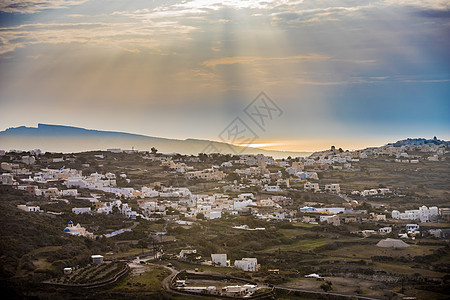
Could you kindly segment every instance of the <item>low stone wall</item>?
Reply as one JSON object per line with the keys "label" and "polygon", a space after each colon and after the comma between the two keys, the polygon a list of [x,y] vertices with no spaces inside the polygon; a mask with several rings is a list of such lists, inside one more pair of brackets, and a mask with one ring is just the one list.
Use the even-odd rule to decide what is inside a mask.
{"label": "low stone wall", "polygon": [[275,287],[275,292],[289,293],[287,294],[292,295],[308,298],[306,299],[314,299],[337,300],[376,300],[380,298],[375,298],[366,296],[352,295],[348,295],[330,292],[312,291],[297,289],[286,287]]}
{"label": "low stone wall", "polygon": [[103,287],[116,283],[116,282],[127,274],[130,270],[129,266],[125,265],[123,269],[117,273],[114,277],[100,282],[91,283],[87,284],[70,284],[58,283],[44,282],[44,284],[51,285],[56,287],[75,288],[83,288],[87,289]]}

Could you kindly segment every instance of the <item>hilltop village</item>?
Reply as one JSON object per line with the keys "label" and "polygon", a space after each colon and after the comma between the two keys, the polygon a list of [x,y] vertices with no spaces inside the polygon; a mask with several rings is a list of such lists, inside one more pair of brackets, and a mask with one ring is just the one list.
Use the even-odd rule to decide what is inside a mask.
{"label": "hilltop village", "polygon": [[[384,146],[351,151],[335,147],[303,157],[272,158],[264,155],[212,154],[187,155],[159,153],[155,147],[148,151],[112,149],[101,151],[68,154],[18,150],[0,151],[1,170],[2,252],[2,280],[12,294],[23,296],[40,296],[56,292],[83,297],[83,288],[93,288],[95,297],[114,298],[126,294],[153,296],[157,298],[211,295],[219,297],[287,297],[286,293],[303,297],[321,297],[323,293],[333,293],[337,297],[354,297],[362,295],[376,299],[400,299],[407,296],[440,299],[449,283],[450,202],[449,197],[449,143],[435,139],[408,139]],[[17,287],[26,279],[34,287],[24,295]]]}

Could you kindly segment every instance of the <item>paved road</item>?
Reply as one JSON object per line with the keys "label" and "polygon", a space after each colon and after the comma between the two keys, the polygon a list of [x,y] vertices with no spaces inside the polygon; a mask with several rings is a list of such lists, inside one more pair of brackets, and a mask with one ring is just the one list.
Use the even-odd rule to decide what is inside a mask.
{"label": "paved road", "polygon": [[325,295],[333,295],[338,296],[345,297],[349,299],[368,300],[379,300],[383,298],[379,298],[364,296],[358,295],[345,293],[331,292],[316,291],[306,290],[299,288],[295,287],[283,286],[275,286],[275,290],[276,289],[287,291],[297,291],[306,293],[310,294]]}
{"label": "paved road", "polygon": [[164,290],[170,291],[170,283],[173,278],[174,277],[180,272],[175,269],[167,266],[166,266],[158,264],[154,264],[154,265],[161,266],[170,271],[171,273],[170,275],[163,279],[162,283],[161,284]]}

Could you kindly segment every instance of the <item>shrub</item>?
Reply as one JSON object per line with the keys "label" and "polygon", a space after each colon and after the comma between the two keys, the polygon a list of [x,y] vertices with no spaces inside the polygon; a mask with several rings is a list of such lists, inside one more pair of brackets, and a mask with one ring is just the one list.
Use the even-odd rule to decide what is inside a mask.
{"label": "shrub", "polygon": [[320,285],[320,288],[325,292],[327,292],[331,290],[332,289],[331,285],[328,284],[328,282],[326,283],[324,283]]}

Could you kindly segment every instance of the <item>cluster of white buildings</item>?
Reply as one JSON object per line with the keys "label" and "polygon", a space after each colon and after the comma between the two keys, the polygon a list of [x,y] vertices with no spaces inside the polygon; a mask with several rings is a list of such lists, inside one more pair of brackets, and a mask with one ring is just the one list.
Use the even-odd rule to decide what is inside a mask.
{"label": "cluster of white buildings", "polygon": [[[245,271],[250,272],[255,272],[259,270],[260,266],[257,262],[257,258],[243,258],[240,260],[235,260],[234,263],[234,268]],[[227,254],[211,254],[211,263],[213,266],[222,267],[230,267],[231,265],[230,260],[227,259]]]}
{"label": "cluster of white buildings", "polygon": [[420,209],[414,210],[407,210],[403,213],[397,210],[393,210],[392,213],[392,218],[394,219],[407,220],[417,220],[423,223],[428,222],[429,222],[434,218],[435,218],[439,215],[439,211],[438,207],[431,207],[429,208],[425,206],[422,206],[418,208]]}
{"label": "cluster of white buildings", "polygon": [[[228,195],[218,193],[211,195],[191,194],[186,192],[186,196],[179,198],[173,200],[169,198],[161,199],[147,199],[137,200],[143,215],[150,218],[155,215],[166,216],[168,210],[176,210],[186,217],[190,218],[194,218],[201,214],[207,219],[211,220],[221,218],[224,212],[234,215],[237,215],[242,212],[250,213],[258,218],[270,220],[280,220],[286,218],[282,204],[289,202],[290,199],[283,196],[272,196],[272,198],[262,199],[257,201],[253,193],[242,193],[231,199]],[[262,208],[273,208],[273,212],[267,212],[260,214],[257,212]]]}
{"label": "cluster of white buildings", "polygon": [[[327,192],[338,194],[340,193],[341,189],[340,190],[340,185],[336,183],[332,184],[326,184],[324,187],[324,191]],[[304,183],[304,190],[307,191],[320,192],[320,190],[319,183],[312,183],[308,181]]]}
{"label": "cluster of white buildings", "polygon": [[75,187],[82,188],[101,190],[106,191],[106,192],[110,191],[112,187],[116,187],[116,175],[113,173],[100,174],[96,172],[88,176],[82,176],[78,173],[70,173],[65,184],[69,188]]}
{"label": "cluster of white buildings", "polygon": [[[417,139],[411,139],[400,141],[396,143],[390,144],[380,147],[369,148],[358,151],[364,154],[365,157],[370,156],[376,156],[383,155],[395,157],[395,162],[404,163],[418,163],[425,160],[432,161],[439,161],[445,159],[442,157],[445,153],[445,143],[433,143],[438,141],[435,137],[433,140]],[[413,155],[414,152],[427,153],[431,153],[431,156],[423,155]]]}
{"label": "cluster of white buildings", "polygon": [[369,189],[361,191],[352,191],[351,194],[354,195],[358,195],[364,197],[369,196],[384,195],[392,193],[392,191],[388,188],[381,188],[375,189],[375,188],[373,189]]}
{"label": "cluster of white buildings", "polygon": [[112,214],[114,211],[114,207],[119,212],[127,217],[131,219],[136,219],[138,213],[130,208],[128,204],[124,203],[120,200],[116,200],[107,202],[101,202],[95,199],[91,199],[91,206],[95,208],[91,211],[91,207],[75,208],[72,209],[72,212],[76,214],[85,213],[97,213]]}

